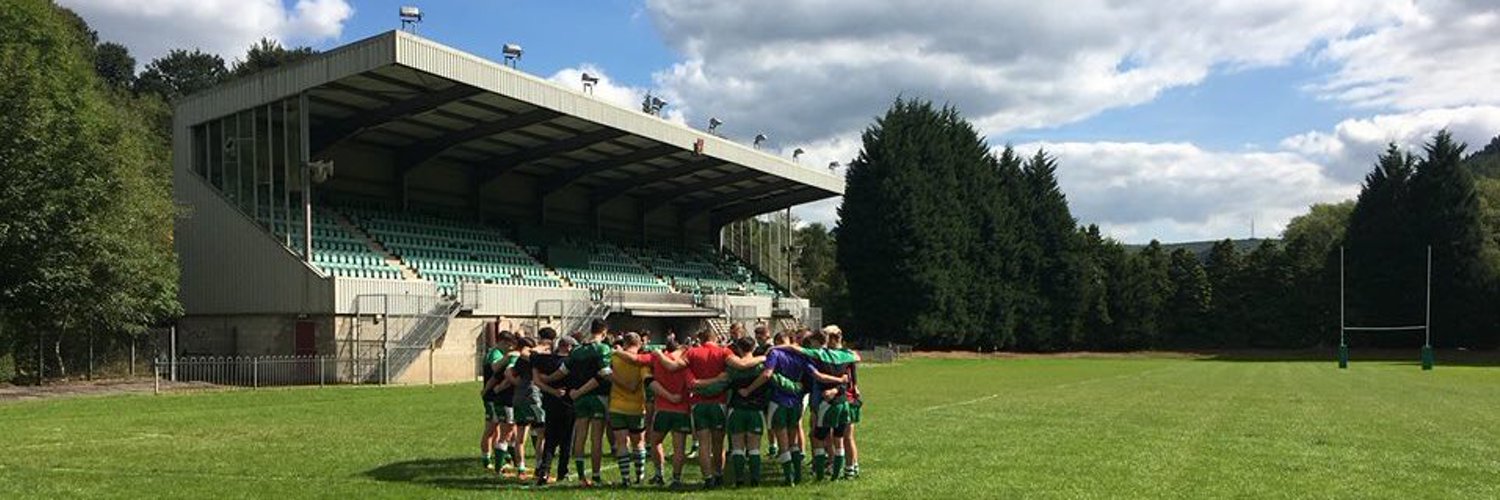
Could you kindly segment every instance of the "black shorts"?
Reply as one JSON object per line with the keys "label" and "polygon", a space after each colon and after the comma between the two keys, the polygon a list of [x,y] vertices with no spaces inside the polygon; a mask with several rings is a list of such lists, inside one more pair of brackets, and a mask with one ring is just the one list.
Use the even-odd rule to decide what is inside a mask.
{"label": "black shorts", "polygon": [[820,440],[827,440],[830,436],[841,439],[848,434],[849,425],[846,423],[833,427],[818,427],[813,430],[813,438]]}

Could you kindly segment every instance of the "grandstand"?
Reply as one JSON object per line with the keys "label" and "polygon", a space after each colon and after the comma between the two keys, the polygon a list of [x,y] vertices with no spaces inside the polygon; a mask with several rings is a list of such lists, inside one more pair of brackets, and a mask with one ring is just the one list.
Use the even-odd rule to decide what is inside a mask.
{"label": "grandstand", "polygon": [[384,379],[400,381],[405,364],[432,363],[442,380],[472,379],[479,334],[487,328],[533,329],[548,325],[571,331],[593,319],[604,319],[616,327],[656,332],[724,328],[733,320],[777,325],[816,322],[816,308],[791,293],[791,218],[767,215],[843,193],[842,179],[721,137],[597,99],[580,91],[405,32],[392,31],[344,46],[286,67],[240,78],[183,99],[174,108],[174,193],[182,212],[173,235],[181,261],[181,298],[187,316],[178,324],[181,353],[224,355],[322,355],[348,359],[349,377],[367,377],[375,357]]}

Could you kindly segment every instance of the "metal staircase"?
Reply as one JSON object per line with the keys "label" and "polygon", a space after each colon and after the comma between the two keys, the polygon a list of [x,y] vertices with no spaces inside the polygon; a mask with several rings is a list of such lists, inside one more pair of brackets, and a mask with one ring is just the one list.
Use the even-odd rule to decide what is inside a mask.
{"label": "metal staircase", "polygon": [[450,299],[444,299],[435,304],[428,314],[423,315],[386,347],[385,366],[385,378],[387,382],[400,377],[417,359],[424,350],[431,349],[437,340],[445,334],[452,319],[456,317],[460,310],[460,302]]}

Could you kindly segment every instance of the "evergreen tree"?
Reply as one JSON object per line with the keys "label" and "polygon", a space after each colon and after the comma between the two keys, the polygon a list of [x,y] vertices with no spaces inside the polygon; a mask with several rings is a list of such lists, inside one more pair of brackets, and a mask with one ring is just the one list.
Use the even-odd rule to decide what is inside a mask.
{"label": "evergreen tree", "polygon": [[1212,293],[1206,340],[1210,345],[1221,347],[1242,347],[1246,345],[1248,336],[1244,330],[1244,288],[1240,282],[1244,264],[1233,241],[1227,239],[1214,243],[1205,261],[1205,270]]}
{"label": "evergreen tree", "polygon": [[[1425,245],[1414,233],[1419,215],[1411,212],[1410,185],[1416,159],[1391,144],[1379,158],[1374,169],[1367,176],[1350,218],[1343,243],[1346,321],[1350,326],[1395,325],[1420,325],[1424,315],[1422,299]],[[1350,340],[1356,345],[1371,341],[1370,336],[1360,336]]]}
{"label": "evergreen tree", "polygon": [[1023,166],[1022,171],[1025,193],[1021,199],[1029,222],[1021,233],[1026,237],[1023,263],[1027,290],[1036,300],[1030,301],[1021,336],[1021,345],[1029,350],[1056,350],[1078,343],[1082,337],[1083,304],[1081,291],[1080,260],[1076,221],[1070,213],[1066,198],[1056,181],[1056,160],[1039,150]]}
{"label": "evergreen tree", "polygon": [[1175,347],[1204,347],[1211,346],[1204,337],[1212,299],[1212,292],[1208,276],[1196,255],[1184,248],[1178,248],[1171,253],[1169,259],[1169,275],[1174,293],[1167,307],[1169,322],[1166,344]]}
{"label": "evergreen tree", "polygon": [[973,256],[978,253],[982,200],[975,199],[967,185],[994,173],[986,145],[978,133],[951,108],[936,109],[929,102],[898,100],[884,116],[862,134],[862,150],[849,167],[844,201],[839,210],[841,224],[836,242],[839,266],[847,280],[855,322],[860,330],[930,346],[963,346],[983,327],[983,311],[976,310],[973,289],[984,278],[974,274]]}
{"label": "evergreen tree", "polygon": [[1082,264],[1080,273],[1083,314],[1083,338],[1072,349],[1112,349],[1111,340],[1115,325],[1111,310],[1111,287],[1118,285],[1111,280],[1110,270],[1118,267],[1115,262],[1123,260],[1125,253],[1122,245],[1103,237],[1097,225],[1092,224],[1080,230]]}
{"label": "evergreen tree", "polygon": [[1469,172],[1460,166],[1465,145],[1456,142],[1445,129],[1439,132],[1425,148],[1426,157],[1421,160],[1411,178],[1411,205],[1416,216],[1412,226],[1417,246],[1431,245],[1432,329],[1434,339],[1442,345],[1468,347],[1493,347],[1498,344],[1495,307],[1489,299],[1493,288],[1493,270],[1485,258],[1485,239],[1479,199]]}

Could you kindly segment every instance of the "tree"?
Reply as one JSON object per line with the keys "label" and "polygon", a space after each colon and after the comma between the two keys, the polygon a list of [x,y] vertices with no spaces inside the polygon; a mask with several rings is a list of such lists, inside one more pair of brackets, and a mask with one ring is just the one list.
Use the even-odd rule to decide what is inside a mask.
{"label": "tree", "polygon": [[228,74],[223,58],[196,49],[190,52],[182,49],[173,49],[168,55],[151,61],[137,79],[135,83],[135,92],[156,94],[168,101],[174,101],[182,97],[211,87],[225,80]]}
{"label": "tree", "polygon": [[1039,149],[1021,168],[1024,191],[1019,199],[1027,223],[1020,227],[1024,249],[1018,257],[1023,285],[1035,300],[1027,301],[1028,305],[1018,338],[1020,345],[1027,350],[1058,350],[1078,343],[1082,340],[1083,310],[1080,269],[1081,263],[1076,221],[1070,213],[1066,199],[1056,180],[1056,160]]}
{"label": "tree", "polygon": [[1350,217],[1343,244],[1346,305],[1346,323],[1357,326],[1421,324],[1424,306],[1415,292],[1423,289],[1423,261],[1426,244],[1419,240],[1414,232],[1419,216],[1410,210],[1410,180],[1416,165],[1416,158],[1391,144],[1378,159],[1374,169],[1367,176]]}
{"label": "tree", "polygon": [[1213,346],[1204,339],[1208,316],[1212,302],[1212,289],[1206,272],[1196,255],[1184,248],[1178,248],[1171,253],[1169,259],[1169,277],[1172,283],[1173,294],[1167,308],[1169,322],[1167,334],[1167,345],[1175,347],[1202,347]]}
{"label": "tree", "polygon": [[1205,272],[1213,294],[1210,308],[1209,331],[1206,341],[1211,345],[1221,347],[1243,347],[1247,342],[1248,336],[1244,330],[1245,319],[1244,300],[1245,290],[1240,281],[1244,265],[1233,240],[1225,239],[1214,244],[1205,260]]}
{"label": "tree", "polygon": [[983,278],[974,274],[974,256],[978,251],[985,200],[975,199],[968,183],[981,182],[995,173],[986,143],[953,108],[935,108],[930,102],[899,100],[862,135],[862,149],[848,169],[844,202],[839,209],[841,224],[836,238],[838,263],[846,278],[856,326],[873,336],[914,342],[929,346],[963,346],[984,326],[982,304],[971,291]]}
{"label": "tree", "polygon": [[1336,203],[1321,203],[1312,205],[1307,213],[1291,219],[1282,234],[1282,240],[1289,241],[1301,239],[1315,250],[1335,248],[1343,238],[1355,205],[1354,199]]}
{"label": "tree", "polygon": [[[92,47],[66,13],[41,0],[24,0],[0,10],[0,73],[0,154],[0,176],[8,180],[0,189],[0,321],[12,329],[36,332],[38,342],[12,334],[11,351],[45,346],[54,376],[66,376],[66,343],[83,332],[128,333],[179,313],[176,297],[177,269],[171,246],[172,202],[164,148],[152,148],[133,108],[116,106],[109,100],[93,71]],[[30,374],[40,380],[44,367],[32,365]]]}
{"label": "tree", "polygon": [[1471,175],[1460,165],[1465,147],[1444,130],[1439,132],[1425,147],[1426,156],[1420,162],[1411,178],[1411,205],[1416,215],[1413,231],[1417,245],[1431,245],[1431,284],[1436,300],[1432,300],[1432,328],[1435,338],[1445,345],[1467,347],[1493,347],[1500,343],[1496,330],[1496,312],[1487,299],[1493,288],[1493,270],[1485,257],[1485,239],[1480,202]]}
{"label": "tree", "polygon": [[125,46],[114,42],[100,43],[96,48],[94,56],[94,65],[96,73],[106,86],[116,89],[130,89],[134,84],[136,62]]}
{"label": "tree", "polygon": [[848,318],[847,289],[842,275],[837,268],[835,237],[822,223],[811,223],[796,230],[796,244],[801,250],[797,258],[798,282],[795,286],[797,293],[822,307],[824,322],[830,324],[846,324]]}
{"label": "tree", "polygon": [[230,76],[235,77],[241,77],[296,62],[317,54],[311,47],[298,47],[291,49],[284,48],[279,42],[267,38],[263,38],[249,48],[244,59],[234,63]]}

